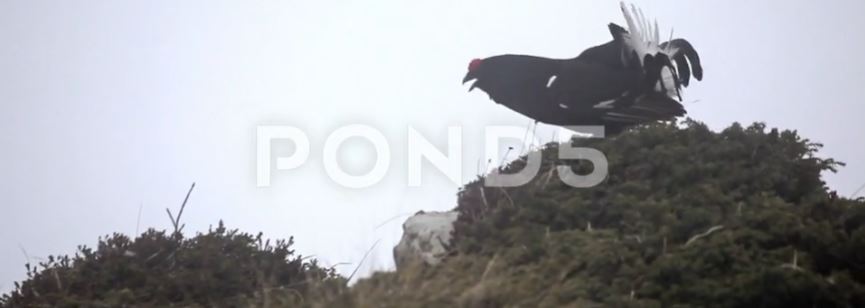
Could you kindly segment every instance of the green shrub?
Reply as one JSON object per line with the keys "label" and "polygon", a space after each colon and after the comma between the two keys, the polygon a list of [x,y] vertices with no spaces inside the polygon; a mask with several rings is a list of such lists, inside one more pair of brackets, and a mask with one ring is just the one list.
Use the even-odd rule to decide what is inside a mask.
{"label": "green shrub", "polygon": [[[426,307],[447,306],[480,307],[518,306],[525,307],[865,307],[865,203],[836,197],[822,182],[820,172],[833,171],[841,163],[815,156],[820,145],[799,137],[795,131],[768,130],[760,123],[745,128],[736,124],[718,133],[710,131],[704,124],[688,121],[682,126],[662,124],[641,127],[609,139],[573,139],[574,146],[597,148],[607,155],[610,174],[603,184],[587,189],[571,188],[560,181],[551,167],[565,163],[575,170],[591,170],[586,162],[557,160],[558,144],[550,144],[541,149],[544,159],[541,175],[526,186],[511,188],[483,187],[483,178],[464,187],[459,194],[460,219],[456,225],[452,255],[435,269],[420,265],[378,274],[351,288],[357,307]],[[519,159],[503,169],[507,172],[521,168],[523,162]]]}
{"label": "green shrub", "polygon": [[[483,187],[483,177],[465,186],[458,194],[459,219],[455,227],[451,254],[436,268],[418,264],[403,266],[397,271],[377,273],[346,289],[345,280],[290,251],[291,240],[270,245],[257,237],[220,228],[187,240],[151,230],[133,241],[119,234],[101,241],[96,251],[83,247],[75,258],[53,258],[37,269],[29,268],[29,279],[1,301],[5,307],[86,307],[153,306],[257,307],[306,306],[329,307],[852,307],[865,307],[865,202],[837,197],[821,179],[821,172],[834,171],[841,163],[816,156],[820,146],[791,131],[768,130],[760,123],[745,128],[737,124],[715,133],[699,122],[685,122],[683,127],[669,124],[646,125],[609,139],[573,139],[574,146],[597,148],[607,155],[610,175],[600,186],[578,190],[559,181],[552,167],[563,164],[583,173],[591,168],[586,162],[557,160],[558,144],[549,144],[540,149],[544,158],[541,175],[525,186],[510,188]],[[521,159],[505,167],[505,173],[522,167]]]}
{"label": "green shrub", "polygon": [[150,229],[133,240],[120,233],[100,239],[97,248],[80,247],[74,257],[52,257],[37,266],[27,265],[28,279],[17,286],[14,291],[0,299],[0,307],[161,307],[170,306],[193,307],[226,307],[301,304],[310,293],[317,297],[328,296],[328,292],[340,292],[345,285],[345,280],[337,276],[333,270],[320,267],[315,260],[296,255],[292,247],[293,239],[272,242],[262,239],[260,232],[257,236],[226,229],[220,221],[217,229],[185,239],[180,233],[169,234]]}

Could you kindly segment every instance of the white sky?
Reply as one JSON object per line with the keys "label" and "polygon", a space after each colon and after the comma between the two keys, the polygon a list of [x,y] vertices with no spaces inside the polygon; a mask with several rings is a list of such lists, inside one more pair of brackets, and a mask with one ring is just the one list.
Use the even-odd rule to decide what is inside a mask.
{"label": "white sky", "polygon": [[[135,233],[138,208],[143,205],[141,227],[169,228],[164,208],[177,208],[192,181],[199,183],[184,216],[188,231],[202,231],[223,218],[229,226],[280,238],[295,235],[299,253],[315,255],[326,264],[353,263],[337,269],[348,274],[374,242],[381,241],[361,271],[392,267],[391,248],[399,238],[404,215],[420,210],[452,209],[458,187],[433,169],[426,169],[423,187],[407,188],[406,145],[407,128],[411,125],[444,149],[448,125],[463,126],[463,181],[473,178],[482,155],[481,130],[489,124],[526,125],[532,121],[495,104],[479,91],[468,94],[460,82],[469,59],[505,53],[519,53],[569,58],[590,46],[608,41],[607,22],[623,23],[615,1],[439,1],[432,3],[397,1],[76,1],[0,0],[0,291],[8,291],[24,275],[22,246],[32,258],[72,252],[78,244],[94,245],[98,236],[114,232]],[[847,196],[865,181],[861,88],[865,82],[865,40],[861,34],[864,1],[735,1],[638,1],[648,15],[659,19],[664,30],[675,26],[677,36],[687,37],[702,54],[707,78],[685,91],[689,115],[718,129],[735,122],[765,121],[771,126],[798,129],[802,135],[826,144],[823,154],[849,163],[839,174],[827,176],[831,186]],[[320,152],[327,134],[337,127],[358,123],[375,126],[389,139],[393,156],[390,172],[378,186],[360,190],[343,189],[325,177]],[[301,169],[275,173],[272,188],[255,187],[255,127],[262,124],[285,124],[305,129],[311,138],[312,156]],[[367,143],[348,142],[343,153],[347,168],[357,172],[369,169],[374,157]],[[541,126],[539,136],[551,135],[554,129]]]}

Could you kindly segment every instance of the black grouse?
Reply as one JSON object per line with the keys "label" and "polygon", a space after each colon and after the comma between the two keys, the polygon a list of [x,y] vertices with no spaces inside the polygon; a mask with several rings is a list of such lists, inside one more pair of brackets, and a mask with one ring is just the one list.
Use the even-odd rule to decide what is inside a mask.
{"label": "black grouse", "polygon": [[604,126],[608,134],[615,133],[633,125],[683,116],[686,112],[681,103],[681,89],[689,85],[691,77],[701,81],[703,72],[698,54],[688,41],[681,39],[670,39],[661,43],[657,22],[650,24],[641,11],[632,6],[630,10],[621,2],[621,7],[628,26],[627,30],[611,22],[609,27],[613,40],[605,44],[589,48],[573,59],[553,59],[524,55],[501,55],[471,61],[463,83],[475,80],[468,91],[477,88],[486,92],[492,100],[539,122],[561,126],[594,125]]}

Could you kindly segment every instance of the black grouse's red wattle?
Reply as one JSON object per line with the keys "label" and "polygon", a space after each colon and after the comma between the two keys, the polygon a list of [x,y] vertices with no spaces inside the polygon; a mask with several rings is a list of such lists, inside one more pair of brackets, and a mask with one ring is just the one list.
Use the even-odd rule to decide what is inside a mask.
{"label": "black grouse's red wattle", "polygon": [[689,42],[683,39],[672,39],[661,43],[657,25],[650,24],[637,9],[632,7],[630,11],[622,3],[622,10],[628,23],[629,31],[613,23],[608,26],[614,40],[588,49],[573,59],[554,59],[524,55],[502,55],[472,60],[463,82],[474,81],[470,89],[478,88],[487,93],[493,101],[543,123],[566,126],[577,125],[604,125],[609,133],[618,131],[628,126],[683,116],[686,112],[681,103],[681,89],[689,85],[691,76],[698,80],[702,79],[703,72],[699,56]]}

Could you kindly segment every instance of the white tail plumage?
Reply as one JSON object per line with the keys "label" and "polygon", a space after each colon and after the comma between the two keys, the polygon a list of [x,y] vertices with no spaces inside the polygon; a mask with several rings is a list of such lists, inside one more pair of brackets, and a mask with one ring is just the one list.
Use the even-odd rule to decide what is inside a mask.
{"label": "white tail plumage", "polygon": [[[664,54],[669,58],[673,58],[678,50],[671,44],[667,44],[663,48],[660,36],[660,31],[657,20],[651,23],[647,20],[642,11],[632,4],[630,11],[624,2],[620,2],[621,9],[628,26],[629,33],[623,34],[626,56],[635,53],[641,66],[645,65],[644,61],[647,55],[654,56],[660,54]],[[661,70],[661,76],[659,84],[654,88],[659,91],[666,90],[668,95],[672,97],[678,96],[678,85],[676,73],[672,67],[667,67]],[[670,38],[671,42],[673,33],[671,29]]]}

